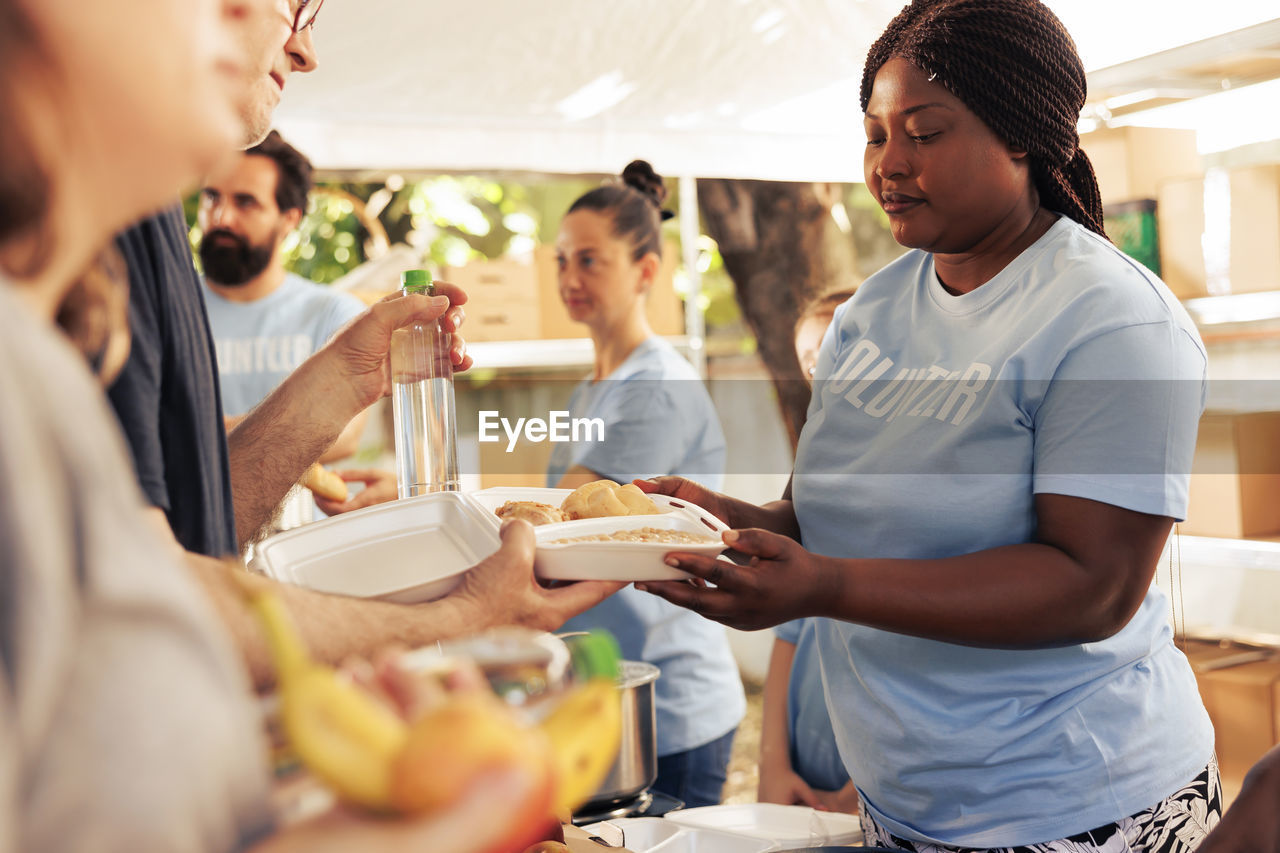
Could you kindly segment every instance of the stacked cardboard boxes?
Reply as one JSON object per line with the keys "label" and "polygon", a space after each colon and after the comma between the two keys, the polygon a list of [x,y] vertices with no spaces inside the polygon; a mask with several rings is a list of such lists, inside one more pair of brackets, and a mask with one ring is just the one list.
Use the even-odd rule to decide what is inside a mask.
{"label": "stacked cardboard boxes", "polygon": [[[1161,186],[1158,201],[1158,216],[1164,278],[1176,295],[1186,298],[1210,295],[1207,283],[1212,263],[1206,264],[1206,250],[1222,252],[1225,267],[1215,271],[1224,275],[1231,293],[1245,293],[1280,289],[1280,166],[1259,166],[1231,170],[1225,175],[1223,210],[1207,213],[1205,203],[1205,179],[1199,178],[1170,181]],[[1208,229],[1211,241],[1220,238],[1221,245],[1206,247],[1203,237]]]}
{"label": "stacked cardboard boxes", "polygon": [[463,288],[467,294],[465,336],[471,342],[535,339],[540,336],[541,310],[538,291],[538,279],[531,265],[513,260],[501,259],[476,262],[460,267],[442,269],[439,278]]}
{"label": "stacked cardboard boxes", "polygon": [[1185,651],[1195,671],[1200,693],[1215,730],[1216,751],[1226,795],[1231,798],[1237,793],[1248,770],[1265,752],[1280,741],[1280,649],[1226,642],[1188,640]]}
{"label": "stacked cardboard boxes", "polygon": [[[557,264],[554,247],[542,246],[535,249],[533,263],[510,259],[473,262],[462,267],[443,268],[438,278],[462,287],[468,293],[466,335],[469,341],[508,341],[589,337],[589,332],[585,326],[570,319],[559,296]],[[647,316],[654,331],[662,335],[678,335],[684,332],[684,304],[674,289],[674,275],[677,264],[676,246],[669,244],[664,247],[663,263],[657,280],[648,295]]]}
{"label": "stacked cardboard boxes", "polygon": [[1191,535],[1237,538],[1280,536],[1280,412],[1211,413],[1201,417],[1191,479],[1187,519],[1181,525],[1181,532]]}

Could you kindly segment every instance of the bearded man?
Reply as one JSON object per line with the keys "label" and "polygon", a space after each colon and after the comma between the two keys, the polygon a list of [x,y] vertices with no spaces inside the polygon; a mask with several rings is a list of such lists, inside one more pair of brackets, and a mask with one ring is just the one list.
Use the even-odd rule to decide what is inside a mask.
{"label": "bearded man", "polygon": [[[204,271],[204,295],[216,351],[223,411],[228,431],[342,327],[365,310],[363,302],[350,295],[285,271],[285,245],[304,217],[312,184],[312,166],[308,159],[274,131],[207,179],[200,196],[198,221],[203,237],[198,251]],[[331,463],[356,452],[366,413],[358,414],[319,461]],[[311,519],[315,506],[308,496],[289,503],[280,527],[291,527]]]}

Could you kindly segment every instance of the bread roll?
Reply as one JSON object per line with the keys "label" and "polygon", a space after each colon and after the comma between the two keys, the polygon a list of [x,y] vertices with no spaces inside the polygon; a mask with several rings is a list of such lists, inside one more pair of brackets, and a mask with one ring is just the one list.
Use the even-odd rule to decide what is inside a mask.
{"label": "bread roll", "polygon": [[577,519],[599,517],[589,514],[588,506],[591,495],[600,489],[609,490],[616,488],[618,484],[610,480],[598,480],[583,485],[574,490],[562,503],[561,510],[570,519]]}
{"label": "bread roll", "polygon": [[494,511],[498,517],[503,519],[514,518],[524,519],[535,526],[568,520],[560,509],[548,504],[531,501],[508,501]]}
{"label": "bread roll", "polygon": [[348,491],[347,483],[335,473],[325,468],[318,462],[312,465],[303,476],[301,483],[316,495],[337,502],[347,501]]}
{"label": "bread roll", "polygon": [[622,486],[611,480],[598,480],[581,486],[568,496],[560,508],[570,520],[578,519],[656,514],[662,512],[648,496],[633,484]]}
{"label": "bread roll", "polygon": [[652,499],[634,484],[627,484],[614,491],[622,504],[626,506],[629,515],[642,515],[657,514],[661,512]]}

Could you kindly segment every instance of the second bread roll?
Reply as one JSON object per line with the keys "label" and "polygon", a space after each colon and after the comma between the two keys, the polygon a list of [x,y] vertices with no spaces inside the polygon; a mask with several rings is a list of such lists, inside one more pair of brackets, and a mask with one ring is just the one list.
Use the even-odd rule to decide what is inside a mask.
{"label": "second bread roll", "polygon": [[321,497],[334,501],[346,501],[348,497],[348,489],[347,484],[341,477],[325,468],[320,463],[313,463],[302,478],[301,483],[315,494]]}
{"label": "second bread roll", "polygon": [[599,480],[585,484],[566,497],[561,509],[569,519],[578,519],[657,514],[661,511],[648,496],[633,484],[622,486],[611,480]]}

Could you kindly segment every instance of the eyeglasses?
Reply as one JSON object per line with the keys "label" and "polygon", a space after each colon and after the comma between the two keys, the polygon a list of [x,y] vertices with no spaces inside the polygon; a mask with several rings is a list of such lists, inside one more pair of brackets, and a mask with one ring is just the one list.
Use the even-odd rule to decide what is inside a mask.
{"label": "eyeglasses", "polygon": [[293,33],[300,33],[306,28],[313,25],[324,0],[301,0],[294,19],[293,28]]}

